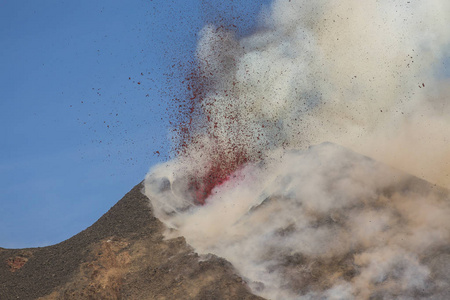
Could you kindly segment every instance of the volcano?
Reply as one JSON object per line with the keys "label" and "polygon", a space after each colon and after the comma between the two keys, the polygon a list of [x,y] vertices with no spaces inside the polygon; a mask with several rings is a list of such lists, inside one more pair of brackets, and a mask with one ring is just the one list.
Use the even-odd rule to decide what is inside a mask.
{"label": "volcano", "polygon": [[[171,222],[170,216],[206,211],[213,214],[215,224],[223,222],[212,213],[213,207],[223,193],[219,191],[203,205],[194,205],[174,213],[157,206],[159,201],[171,201],[164,193],[170,192],[172,182],[166,180],[158,186],[160,195],[154,194],[150,200],[143,193],[144,184],[138,184],[92,226],[63,242],[49,247],[24,249],[0,249],[0,299],[265,299],[399,299],[450,299],[450,245],[447,213],[450,206],[448,190],[389,167],[337,145],[326,143],[301,151],[292,151],[286,155],[300,158],[293,167],[299,167],[309,160],[309,168],[315,171],[300,178],[309,184],[314,181],[317,186],[302,186],[303,196],[311,195],[311,189],[315,188],[331,199],[323,204],[318,197],[311,203],[295,194],[287,187],[295,183],[293,173],[281,164],[282,176],[278,172],[272,184],[289,193],[282,194],[273,189],[266,189],[262,198],[250,187],[258,200],[245,207],[243,214],[227,228],[220,228],[220,232],[231,232],[231,238],[226,234],[218,234],[215,240],[204,231],[205,236],[194,239],[180,222]],[[239,251],[239,259],[230,254],[228,246]],[[282,215],[283,208],[294,213],[295,217]],[[250,247],[247,241],[256,241],[260,249]],[[316,179],[324,174],[329,174],[324,182]],[[200,243],[202,237],[211,243],[206,246]],[[296,209],[305,210],[301,216]],[[221,214],[225,214],[226,208],[222,207]],[[335,236],[327,236],[327,230]],[[243,177],[236,176],[246,184]],[[238,235],[232,228],[239,229]],[[302,201],[292,201],[296,197]],[[265,165],[266,170],[274,171]]]}

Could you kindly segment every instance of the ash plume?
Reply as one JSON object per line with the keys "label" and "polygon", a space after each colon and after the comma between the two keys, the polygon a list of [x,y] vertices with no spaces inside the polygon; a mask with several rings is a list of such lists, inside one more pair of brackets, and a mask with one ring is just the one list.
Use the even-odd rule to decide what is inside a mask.
{"label": "ash plume", "polygon": [[254,292],[270,299],[317,299],[400,299],[428,299],[432,297],[444,299],[450,296],[450,247],[449,194],[423,181],[333,144],[325,143],[306,150],[275,153],[262,164],[248,166],[236,173],[234,178],[219,186],[204,206],[189,207],[175,190],[161,188],[161,179],[167,171],[165,166],[158,167],[146,181],[146,194],[151,200],[157,216],[171,229],[166,237],[183,236],[201,254],[213,253],[229,260],[246,279]]}
{"label": "ash plume", "polygon": [[444,299],[450,296],[449,278],[450,250],[449,192],[436,186],[450,187],[450,161],[448,89],[450,81],[439,73],[450,46],[450,4],[443,0],[419,1],[333,1],[277,0],[261,14],[259,27],[250,35],[238,38],[223,26],[206,25],[201,32],[195,67],[187,79],[190,96],[183,103],[185,116],[175,129],[177,158],[152,169],[146,178],[145,193],[150,199],[156,214],[170,229],[166,236],[183,236],[200,254],[212,253],[228,259],[247,280],[255,293],[273,299],[356,299]]}

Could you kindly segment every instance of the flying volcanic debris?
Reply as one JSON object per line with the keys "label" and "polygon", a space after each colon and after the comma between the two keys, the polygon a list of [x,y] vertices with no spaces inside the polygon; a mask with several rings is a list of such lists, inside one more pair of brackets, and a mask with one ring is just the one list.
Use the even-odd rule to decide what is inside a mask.
{"label": "flying volcanic debris", "polygon": [[447,217],[450,212],[449,191],[432,184],[450,188],[450,161],[448,88],[450,81],[438,72],[450,46],[450,3],[444,0],[418,1],[337,1],[275,0],[266,13],[261,15],[261,25],[250,35],[239,38],[225,27],[208,24],[203,28],[197,50],[197,60],[187,80],[190,97],[180,102],[185,117],[176,126],[176,158],[151,170],[145,181],[145,193],[149,198],[156,214],[168,227],[167,237],[182,236],[201,254],[213,253],[229,260],[246,280],[254,293],[272,299],[445,299],[450,297],[450,222]]}

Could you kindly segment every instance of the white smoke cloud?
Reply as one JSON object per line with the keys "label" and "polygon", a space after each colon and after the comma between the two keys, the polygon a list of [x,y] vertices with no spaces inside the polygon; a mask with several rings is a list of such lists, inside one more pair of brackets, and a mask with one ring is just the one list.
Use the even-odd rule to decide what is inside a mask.
{"label": "white smoke cloud", "polygon": [[151,200],[156,216],[165,222],[171,230],[166,237],[183,236],[201,254],[213,253],[229,260],[248,281],[254,292],[271,299],[298,299],[300,295],[308,299],[368,299],[377,295],[393,300],[400,295],[411,298],[450,297],[449,271],[433,264],[435,257],[449,257],[448,242],[450,235],[450,197],[439,188],[333,144],[323,144],[304,151],[277,152],[258,165],[250,165],[237,173],[234,178],[216,189],[205,206],[193,207],[179,200],[183,196],[168,187],[160,188],[167,175],[167,168],[157,168],[147,177],[145,192]]}
{"label": "white smoke cloud", "polygon": [[[448,105],[449,79],[441,78],[438,71],[450,45],[450,2],[442,0],[420,1],[276,0],[261,18],[261,28],[254,33],[238,40],[231,32],[209,25],[202,30],[197,52],[201,78],[207,78],[199,107],[204,117],[184,155],[151,170],[145,181],[145,193],[150,199],[156,215],[168,226],[167,237],[182,236],[201,254],[213,253],[229,260],[246,279],[254,292],[270,299],[360,299],[446,299],[450,297],[449,193],[445,190],[333,144],[323,144],[305,150],[308,145],[330,141],[442,186],[450,187],[450,111]],[[212,156],[226,163],[244,151],[248,158],[256,157],[230,175],[225,183],[216,186],[203,206],[197,206],[192,191],[192,177],[206,176]]]}

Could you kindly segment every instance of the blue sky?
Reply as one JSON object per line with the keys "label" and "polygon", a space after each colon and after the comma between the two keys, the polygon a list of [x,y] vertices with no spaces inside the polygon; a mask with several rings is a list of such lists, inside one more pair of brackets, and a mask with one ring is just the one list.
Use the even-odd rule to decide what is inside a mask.
{"label": "blue sky", "polygon": [[177,69],[170,66],[191,59],[196,43],[196,34],[206,22],[217,17],[233,18],[243,35],[252,27],[262,3],[249,0],[240,2],[164,0],[136,0],[126,1],[110,0],[50,1],[0,0],[0,131],[0,247],[11,248],[45,246],[63,241],[92,224],[136,184],[142,180],[151,166],[166,159],[170,144],[167,138],[167,104],[177,88]]}

